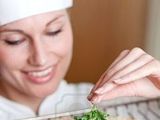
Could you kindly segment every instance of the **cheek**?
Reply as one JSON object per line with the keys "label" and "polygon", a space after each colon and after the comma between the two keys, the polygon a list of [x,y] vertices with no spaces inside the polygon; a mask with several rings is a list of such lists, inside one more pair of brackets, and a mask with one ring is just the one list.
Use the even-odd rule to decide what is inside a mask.
{"label": "cheek", "polygon": [[73,41],[72,34],[71,30],[67,30],[69,31],[65,31],[59,36],[57,36],[57,43],[52,46],[52,47],[54,50],[55,54],[59,55],[57,56],[65,57],[66,55],[70,55],[72,53]]}
{"label": "cheek", "polygon": [[10,69],[14,68],[18,68],[23,61],[23,58],[24,54],[20,52],[22,52],[22,50],[15,50],[14,52],[14,49],[0,49],[0,65],[1,67],[4,66],[8,68],[12,68]]}

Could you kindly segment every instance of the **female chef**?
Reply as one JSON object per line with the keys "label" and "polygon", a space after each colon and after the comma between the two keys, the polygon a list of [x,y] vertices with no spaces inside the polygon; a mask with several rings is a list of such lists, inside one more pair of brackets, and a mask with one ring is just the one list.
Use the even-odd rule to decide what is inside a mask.
{"label": "female chef", "polygon": [[[70,63],[72,55],[72,43],[73,45],[72,32],[69,17],[66,9],[72,6],[72,0],[1,0],[0,3],[0,86],[0,116],[1,120],[7,120],[20,119],[42,115],[65,112],[85,108],[89,104],[86,98],[89,93],[91,86],[90,84],[83,84],[77,85],[69,84],[63,79],[66,73]],[[149,55],[139,48],[135,48],[132,50],[127,50],[122,53],[111,66],[102,76],[91,92],[89,99],[95,102],[121,96],[133,96],[137,95],[151,97],[159,96],[160,92],[159,87],[160,62]]]}
{"label": "female chef", "polygon": [[87,94],[89,94],[90,89],[92,85],[83,84],[77,85],[69,84],[63,79],[65,75],[71,60],[72,54],[72,46],[73,42],[72,37],[72,32],[69,17],[66,9],[72,6],[72,0],[0,0],[0,86],[0,116],[1,120],[19,119],[31,117],[34,117],[38,115],[44,115],[48,114],[65,112],[74,110],[83,109],[89,105],[87,98]]}

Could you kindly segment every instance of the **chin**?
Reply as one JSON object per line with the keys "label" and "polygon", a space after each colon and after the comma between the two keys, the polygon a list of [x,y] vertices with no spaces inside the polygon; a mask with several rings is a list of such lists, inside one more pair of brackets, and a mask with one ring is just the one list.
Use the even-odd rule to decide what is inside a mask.
{"label": "chin", "polygon": [[41,87],[36,90],[35,89],[34,95],[39,98],[44,98],[54,93],[55,91],[56,93],[57,88],[58,90],[59,84],[60,82],[59,82],[55,84],[54,82],[54,85],[50,85],[52,84],[48,85],[44,86],[46,87]]}

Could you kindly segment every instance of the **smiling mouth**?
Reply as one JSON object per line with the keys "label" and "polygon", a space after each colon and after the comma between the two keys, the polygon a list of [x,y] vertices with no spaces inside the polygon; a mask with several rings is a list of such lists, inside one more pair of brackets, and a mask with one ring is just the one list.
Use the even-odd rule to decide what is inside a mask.
{"label": "smiling mouth", "polygon": [[48,68],[44,70],[39,71],[35,71],[25,72],[25,76],[28,78],[26,79],[32,82],[32,83],[41,84],[48,82],[52,79],[55,73],[55,67],[51,66],[53,67]]}

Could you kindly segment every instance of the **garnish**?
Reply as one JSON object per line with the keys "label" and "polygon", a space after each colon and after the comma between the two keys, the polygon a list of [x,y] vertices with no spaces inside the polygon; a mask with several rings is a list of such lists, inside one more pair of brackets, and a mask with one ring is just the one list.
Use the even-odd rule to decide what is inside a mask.
{"label": "garnish", "polygon": [[81,116],[74,116],[74,120],[108,120],[108,116],[110,115],[105,112],[99,109],[94,105],[91,110],[90,112],[85,113]]}

